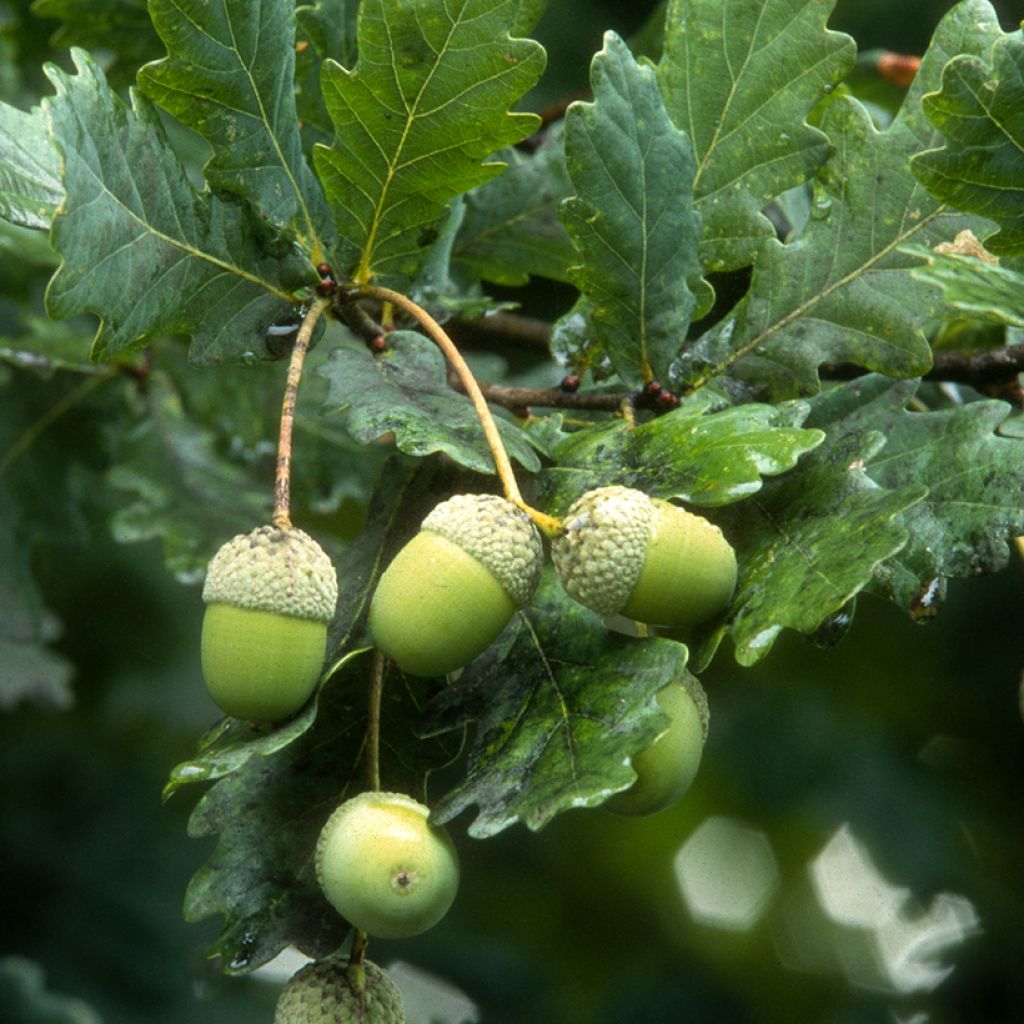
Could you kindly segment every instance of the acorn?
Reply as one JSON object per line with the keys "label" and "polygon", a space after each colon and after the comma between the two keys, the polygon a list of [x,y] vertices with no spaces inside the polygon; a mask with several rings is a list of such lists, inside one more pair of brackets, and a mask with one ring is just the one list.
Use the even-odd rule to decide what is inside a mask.
{"label": "acorn", "polygon": [[664,810],[678,801],[690,787],[697,773],[708,731],[709,711],[706,695],[698,680],[685,671],[682,676],[671,683],[656,695],[656,701],[669,720],[668,725],[647,748],[632,757],[631,764],[638,778],[631,787],[610,797],[604,805],[607,810],[626,816],[645,816]]}
{"label": "acorn", "polygon": [[498,637],[516,610],[526,605],[537,585],[544,560],[539,533],[527,515],[506,499],[490,494],[457,495],[437,505],[423,521],[419,533],[403,547],[379,579],[369,612],[369,628],[378,647],[408,673],[417,676],[440,676],[455,670],[479,655]]}
{"label": "acorn", "polygon": [[404,794],[368,790],[344,802],[331,814],[318,839],[315,863],[317,879],[326,898],[352,926],[370,935],[382,938],[403,938],[420,934],[440,921],[452,905],[459,885],[459,864],[456,851],[445,829],[429,824],[429,808]]}
{"label": "acorn", "polygon": [[375,963],[365,959],[361,964],[350,964],[347,959],[331,957],[306,964],[284,985],[278,1000],[273,1024],[403,1024],[406,1020],[401,993],[386,971]]}
{"label": "acorn", "polygon": [[326,651],[327,625],[333,615],[338,595],[337,577],[331,559],[311,537],[297,528],[283,529],[267,525],[237,536],[223,545],[210,562],[202,596],[207,606],[203,622],[201,646],[202,669],[211,698],[227,714],[245,719],[274,721],[294,713],[309,699],[320,677]]}
{"label": "acorn", "polygon": [[605,616],[622,614],[639,622],[684,629],[707,620],[725,609],[735,588],[737,571],[735,552],[716,525],[666,501],[653,499],[638,490],[621,486],[607,486],[584,493],[570,508],[563,521],[563,531],[552,543],[552,558],[559,577],[567,592],[582,604]]}

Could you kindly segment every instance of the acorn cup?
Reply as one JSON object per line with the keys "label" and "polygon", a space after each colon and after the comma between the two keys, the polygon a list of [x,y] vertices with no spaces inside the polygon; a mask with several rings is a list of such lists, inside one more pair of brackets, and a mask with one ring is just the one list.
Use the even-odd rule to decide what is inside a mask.
{"label": "acorn cup", "polygon": [[544,562],[539,533],[527,515],[506,499],[490,494],[457,495],[437,505],[423,521],[419,533],[403,547],[380,578],[370,606],[369,627],[377,646],[407,673],[418,676],[440,676],[456,670],[483,652],[500,634],[516,610],[526,605],[536,588]]}
{"label": "acorn cup", "polygon": [[338,595],[337,576],[329,557],[315,541],[300,529],[263,526],[225,542],[210,562],[202,596],[206,604],[201,641],[202,669],[211,698],[225,713],[244,719],[274,721],[296,712],[309,699],[320,677],[326,651],[327,625],[333,615]]}
{"label": "acorn cup", "polygon": [[655,696],[661,710],[668,715],[669,723],[648,747],[632,757],[631,764],[638,777],[631,787],[610,797],[603,806],[608,810],[623,816],[644,816],[656,813],[676,803],[690,787],[698,771],[708,731],[709,709],[706,695],[698,680],[686,671],[682,676],[671,683]]}
{"label": "acorn cup", "polygon": [[735,589],[737,568],[734,551],[717,526],[666,501],[652,499],[639,490],[615,485],[588,491],[573,503],[563,521],[563,531],[552,543],[552,560],[565,590],[580,603],[605,616],[620,614],[641,622],[664,627],[687,628],[710,619],[725,609]]}
{"label": "acorn cup", "polygon": [[284,986],[278,1000],[273,1024],[403,1024],[406,1020],[401,993],[387,973],[375,963],[367,960],[357,965],[350,964],[346,959],[329,958],[309,963],[299,970]]}

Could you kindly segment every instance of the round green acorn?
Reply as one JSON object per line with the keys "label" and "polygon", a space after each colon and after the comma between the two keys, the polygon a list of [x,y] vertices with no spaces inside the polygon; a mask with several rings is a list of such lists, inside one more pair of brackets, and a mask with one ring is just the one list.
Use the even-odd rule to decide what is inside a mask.
{"label": "round green acorn", "polygon": [[725,609],[735,588],[737,569],[735,553],[717,526],[668,502],[649,498],[644,492],[621,486],[608,486],[589,491],[573,503],[563,521],[563,532],[552,542],[552,558],[563,586],[577,601],[603,615],[621,614],[638,621],[667,627],[684,628],[703,622]]}
{"label": "round green acorn", "polygon": [[456,851],[445,829],[429,825],[429,809],[408,796],[370,790],[344,802],[334,811],[322,830],[316,850],[316,874],[326,898],[354,928],[380,938],[406,938],[421,933],[440,921],[453,903],[459,883],[459,866]]}
{"label": "round green acorn", "polygon": [[279,997],[273,1024],[405,1024],[406,1018],[400,992],[385,970],[367,959],[356,966],[341,958],[328,958],[306,964],[284,986]]}
{"label": "round green acorn", "polygon": [[697,774],[708,729],[709,713],[706,695],[696,678],[687,674],[658,693],[656,698],[659,708],[669,716],[669,724],[646,749],[634,756],[631,762],[638,779],[629,789],[615,794],[604,803],[605,808],[617,814],[629,816],[642,816],[656,813],[674,804],[689,788]]}
{"label": "round green acorn", "polygon": [[380,578],[370,606],[369,626],[376,645],[405,671],[416,676],[440,676],[456,670],[483,652],[500,634],[516,610],[526,605],[537,585],[543,563],[543,552],[538,532],[528,516],[502,497],[486,494],[457,495],[439,504],[423,521],[419,533],[403,547]]}
{"label": "round green acorn", "polygon": [[325,657],[327,625],[334,612],[338,594],[337,576],[329,557],[313,539],[299,529],[263,526],[224,543],[209,564],[203,595],[206,607],[201,638],[202,669],[211,698],[227,714],[245,719],[273,721],[294,713],[306,702],[318,682]]}

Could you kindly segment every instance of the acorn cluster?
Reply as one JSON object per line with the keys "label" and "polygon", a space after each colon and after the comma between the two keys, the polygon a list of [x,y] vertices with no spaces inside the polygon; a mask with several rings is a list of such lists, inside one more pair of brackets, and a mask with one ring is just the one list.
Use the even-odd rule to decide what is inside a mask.
{"label": "acorn cluster", "polygon": [[[382,573],[371,601],[367,622],[376,646],[410,676],[439,677],[456,671],[486,650],[536,591],[545,558],[540,533],[526,511],[492,494],[457,495],[437,505]],[[338,598],[338,581],[329,557],[306,533],[291,527],[264,526],[225,543],[210,564],[203,595],[207,605],[202,636],[202,667],[211,696],[226,713],[246,719],[274,721],[295,713],[311,698],[323,671],[328,626]],[[735,553],[717,526],[679,507],[624,486],[608,486],[587,492],[571,505],[550,545],[552,563],[571,597],[603,616],[623,615],[653,625],[685,630],[723,612],[737,582]],[[325,822],[316,848],[315,873],[326,900],[361,934],[389,938],[411,937],[435,925],[452,906],[459,883],[459,858],[445,830],[431,823],[429,808],[406,795],[372,790],[343,801]],[[697,771],[707,731],[707,702],[697,680],[685,673],[655,697],[668,724],[647,749],[633,757],[634,785],[608,799],[606,809],[622,815],[648,815],[671,805],[688,788]],[[373,965],[324,960],[301,970],[283,991],[276,1024],[346,1020],[401,1021],[401,1002],[386,975]]]}

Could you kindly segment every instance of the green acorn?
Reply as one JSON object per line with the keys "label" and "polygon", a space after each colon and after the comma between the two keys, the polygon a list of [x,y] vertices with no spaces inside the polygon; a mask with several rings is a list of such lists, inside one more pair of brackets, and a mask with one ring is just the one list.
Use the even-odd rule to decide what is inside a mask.
{"label": "green acorn", "polygon": [[620,815],[641,816],[656,813],[674,804],[689,788],[698,771],[708,731],[709,711],[706,695],[698,680],[687,672],[682,677],[671,683],[656,695],[657,704],[670,720],[666,729],[656,737],[652,744],[630,760],[638,778],[631,787],[610,797],[604,805],[606,809]]}
{"label": "green acorn", "polygon": [[457,495],[439,504],[423,521],[419,533],[403,547],[380,578],[369,611],[369,626],[376,644],[405,671],[416,676],[438,676],[456,670],[483,652],[500,634],[516,610],[526,605],[537,585],[544,560],[539,533],[527,515],[505,499],[489,494]]}
{"label": "green acorn", "polygon": [[638,621],[667,627],[684,628],[703,622],[725,609],[735,588],[737,570],[735,553],[717,526],[668,502],[649,498],[644,492],[621,486],[609,486],[586,492],[570,508],[563,521],[563,532],[552,542],[552,558],[563,586],[574,599],[602,615],[621,614]]}
{"label": "green acorn", "polygon": [[316,850],[316,875],[326,898],[351,925],[373,937],[404,938],[419,934],[437,923],[447,912],[455,898],[459,881],[459,865],[456,851],[445,829],[429,825],[429,808],[404,794],[368,791],[346,801],[335,810],[321,831]]}
{"label": "green acorn", "polygon": [[302,530],[263,526],[224,543],[209,564],[203,595],[206,607],[201,640],[202,669],[211,698],[227,714],[246,719],[274,721],[294,713],[308,700],[319,679],[326,651],[327,622],[332,618],[339,593],[334,566],[322,548]]}
{"label": "green acorn", "polygon": [[368,960],[356,966],[342,958],[328,958],[306,964],[286,983],[279,997],[273,1024],[403,1024],[406,1020],[400,991],[386,972],[376,964]]}

